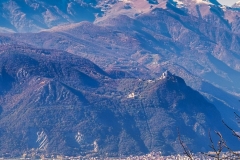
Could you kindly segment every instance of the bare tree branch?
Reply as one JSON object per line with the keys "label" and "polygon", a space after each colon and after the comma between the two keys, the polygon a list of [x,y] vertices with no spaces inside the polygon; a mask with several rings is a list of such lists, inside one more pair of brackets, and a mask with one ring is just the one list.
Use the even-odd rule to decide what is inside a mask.
{"label": "bare tree branch", "polygon": [[184,150],[184,152],[186,155],[190,160],[194,160],[193,156],[191,152],[184,143],[181,138],[180,134],[179,129],[177,129],[178,131],[178,138],[181,145]]}
{"label": "bare tree branch", "polygon": [[240,117],[235,111],[234,113],[237,120],[238,125],[240,122]]}
{"label": "bare tree branch", "polygon": [[238,134],[230,127],[222,120],[222,123],[231,131],[233,135],[239,139],[240,139],[240,135]]}
{"label": "bare tree branch", "polygon": [[[209,130],[209,137],[210,143],[209,147],[211,148],[213,152],[211,154],[210,152],[206,153],[202,153],[203,156],[206,157],[212,158],[218,160],[239,160],[240,158],[240,153],[233,151],[226,143],[221,133],[217,131],[215,131],[215,133],[217,136],[219,140],[218,141],[214,143],[214,141],[211,135],[211,133]],[[181,145],[187,157],[191,160],[194,160],[193,155],[181,139],[179,129],[178,132],[178,137]],[[240,139],[240,134],[239,134],[222,120],[222,123],[232,132],[233,136],[237,137],[239,141]],[[235,111],[234,113],[236,118],[239,124],[240,124],[240,115],[238,115]],[[225,150],[229,152],[224,152]]]}

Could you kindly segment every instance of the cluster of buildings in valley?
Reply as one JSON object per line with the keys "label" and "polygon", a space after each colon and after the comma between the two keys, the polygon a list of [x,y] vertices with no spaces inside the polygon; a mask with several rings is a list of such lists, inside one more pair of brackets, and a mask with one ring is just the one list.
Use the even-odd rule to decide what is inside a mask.
{"label": "cluster of buildings in valley", "polygon": [[[84,156],[79,156],[75,157],[58,155],[47,155],[33,154],[35,155],[29,154],[23,154],[21,158],[11,158],[7,157],[3,158],[0,158],[0,160],[17,160],[15,159],[28,160],[36,159],[43,160],[189,160],[191,159],[187,156],[182,154],[165,156],[162,155],[161,152],[151,152],[151,153],[144,155],[139,156],[119,157],[118,158],[114,157],[92,157],[92,155]],[[194,154],[193,157],[194,160],[215,160],[219,158],[215,158],[216,156],[217,155],[213,152],[209,152],[205,154],[200,153],[198,154]],[[235,152],[234,154],[227,152],[219,154],[221,160],[222,159],[232,159],[230,160],[236,159],[240,159],[240,152]]]}
{"label": "cluster of buildings in valley", "polygon": [[[140,156],[131,156],[126,158],[122,158],[114,159],[115,160],[189,160],[191,159],[187,156],[183,154],[181,156],[180,154],[176,155],[162,156],[161,152],[153,152],[148,154]],[[191,157],[195,160],[211,160],[222,159],[235,160],[240,159],[240,152],[236,152],[232,153],[228,152],[222,152],[219,156],[219,158],[217,158],[217,156],[215,152],[210,152],[203,154],[204,153],[193,154],[193,157]],[[108,158],[107,160],[112,160],[112,158]]]}

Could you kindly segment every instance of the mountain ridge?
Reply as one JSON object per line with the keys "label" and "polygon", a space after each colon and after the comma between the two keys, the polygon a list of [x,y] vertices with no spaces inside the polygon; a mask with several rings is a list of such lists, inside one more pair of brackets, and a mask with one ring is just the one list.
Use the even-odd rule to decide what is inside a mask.
{"label": "mountain ridge", "polygon": [[[20,155],[24,152],[29,152],[28,148],[37,153],[52,154],[56,153],[66,155],[89,155],[94,156],[108,154],[108,156],[130,155],[132,154],[136,155],[145,154],[152,151],[161,150],[163,154],[169,154],[179,152],[181,148],[176,141],[177,136],[176,127],[180,127],[183,136],[186,137],[187,143],[196,151],[198,151],[200,143],[204,150],[208,150],[207,145],[208,138],[207,134],[208,128],[214,128],[220,130],[225,135],[224,127],[220,125],[221,120],[221,116],[216,107],[206,101],[204,97],[196,91],[187,86],[183,79],[168,72],[163,73],[160,78],[149,80],[143,80],[136,78],[111,78],[108,74],[86,59],[61,51],[20,47],[4,46],[0,48],[5,52],[0,54],[1,59],[0,68],[2,68],[0,76],[0,87],[5,87],[5,92],[0,92],[0,104],[1,108],[0,121],[1,138],[0,142],[1,146],[0,153],[4,154],[10,151],[12,157]],[[46,67],[48,72],[39,72],[38,67],[41,71]],[[10,85],[5,85],[7,80]],[[216,114],[213,118],[212,113]],[[206,145],[201,142],[206,142]]]}
{"label": "mountain ridge", "polygon": [[[230,31],[226,24],[222,26],[211,19],[208,22],[204,19],[186,13],[180,14],[172,8],[165,9],[157,8],[150,13],[133,18],[123,15],[98,22],[94,24],[90,22],[82,22],[68,26],[59,27],[34,34],[30,33],[22,34],[2,34],[3,36],[8,37],[9,43],[13,40],[40,48],[60,49],[78,55],[86,57],[106,70],[121,70],[135,77],[145,78],[155,78],[161,74],[164,70],[168,70],[185,79],[188,85],[206,95],[220,101],[216,103],[216,107],[220,103],[226,103],[225,107],[221,107],[222,116],[226,118],[234,115],[224,113],[230,113],[231,108],[235,108],[237,113],[238,111],[239,68],[238,64],[239,60],[238,52],[240,47],[238,42],[239,38],[239,34],[233,31]],[[206,89],[205,86],[210,84],[212,90]],[[222,94],[216,94],[216,88]],[[231,119],[228,124],[234,124]]]}
{"label": "mountain ridge", "polygon": [[[92,1],[78,0],[76,1],[70,0],[54,2],[33,0],[24,1],[22,0],[18,1],[8,0],[2,2],[1,9],[0,18],[3,23],[0,26],[2,31],[9,32],[37,32],[57,26],[61,25],[82,22],[80,21],[98,22],[108,18],[113,17],[120,15],[127,15],[133,18],[139,15],[151,12],[153,9],[158,8],[166,9],[172,6],[182,12],[186,12],[191,14],[195,16],[204,18],[207,20],[210,15],[210,17],[214,16],[211,12],[219,13],[225,16],[220,12],[230,12],[229,15],[236,14],[231,9],[231,7],[227,7],[221,4],[215,0],[210,1],[188,0],[183,1],[163,0],[159,0],[158,2],[151,4],[152,3],[144,0],[118,1],[113,0],[105,1]],[[226,15],[223,19],[224,21],[232,19],[232,17],[226,17]],[[214,20],[218,20],[217,18]]]}

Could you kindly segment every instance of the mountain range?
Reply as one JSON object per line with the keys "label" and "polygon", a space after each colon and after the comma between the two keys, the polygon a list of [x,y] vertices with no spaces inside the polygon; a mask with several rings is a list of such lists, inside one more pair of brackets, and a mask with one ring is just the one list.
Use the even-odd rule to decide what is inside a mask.
{"label": "mountain range", "polygon": [[[174,75],[169,72],[165,72],[158,79],[145,80],[134,78],[120,77],[116,78],[101,69],[89,60],[62,51],[52,50],[36,49],[28,47],[6,45],[1,47],[0,52],[1,61],[0,66],[1,70],[0,75],[1,88],[0,99],[1,112],[0,117],[0,143],[1,147],[0,152],[3,155],[11,151],[9,156],[19,156],[24,153],[35,150],[36,153],[58,154],[69,155],[104,155],[108,152],[108,156],[133,155],[144,154],[154,151],[162,151],[163,154],[169,154],[181,151],[181,147],[177,140],[177,128],[179,128],[184,139],[189,146],[195,151],[199,151],[200,146],[202,151],[208,151],[208,128],[215,129],[225,133],[225,128],[218,122],[221,122],[221,115],[215,106],[206,101],[204,97],[186,85],[183,79]],[[226,139],[231,142],[231,138]]]}
{"label": "mountain range", "polygon": [[[233,113],[232,108],[238,111],[239,83],[240,76],[239,71],[239,43],[240,39],[239,34],[239,9],[223,6],[215,1],[160,1],[155,4],[143,1],[134,0],[129,2],[117,2],[107,3],[111,6],[102,17],[97,17],[94,23],[88,22],[73,23],[69,25],[59,26],[43,31],[36,33],[27,33],[1,34],[7,40],[3,43],[22,43],[40,48],[59,49],[87,58],[106,70],[123,70],[133,76],[139,76],[145,78],[155,78],[163,73],[166,69],[185,79],[188,85],[199,91],[203,94],[218,107],[224,117],[227,119],[233,115],[226,113]],[[127,4],[131,5],[133,8],[123,8]]]}
{"label": "mountain range", "polygon": [[143,14],[148,13],[156,8],[164,8],[162,9],[170,8],[175,9],[176,12],[182,13],[187,12],[202,19],[215,21],[227,28],[229,27],[228,22],[232,23],[236,32],[239,28],[239,21],[237,17],[239,10],[239,3],[237,2],[231,7],[224,6],[215,0],[105,0],[107,1],[99,0],[61,0],[57,1],[21,0],[16,1],[14,0],[1,0],[0,11],[1,31],[10,32],[37,32],[43,29],[46,29],[65,24],[69,24],[84,21],[96,22],[121,15],[127,15],[133,18]]}
{"label": "mountain range", "polygon": [[[239,113],[240,69],[240,10],[238,2],[231,7],[225,6],[214,0],[123,0],[119,1],[111,0],[103,1],[79,0],[49,1],[29,0],[23,1],[1,0],[0,11],[1,28],[0,39],[0,65],[1,69],[0,86],[0,104],[1,108],[0,123],[0,144],[5,147],[0,150],[2,154],[13,150],[12,157],[33,148],[37,151],[70,155],[86,154],[115,156],[147,153],[160,150],[165,154],[175,153],[181,151],[177,138],[177,127],[181,130],[185,142],[195,151],[208,151],[208,129],[218,130],[227,135],[226,130],[221,123],[221,118],[235,129],[239,129],[234,118],[234,112]],[[225,138],[234,145],[236,145],[229,135]]]}

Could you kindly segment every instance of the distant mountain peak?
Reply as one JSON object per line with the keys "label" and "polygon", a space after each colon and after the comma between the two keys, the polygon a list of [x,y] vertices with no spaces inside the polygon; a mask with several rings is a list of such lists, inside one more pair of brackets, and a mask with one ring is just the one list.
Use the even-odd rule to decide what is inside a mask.
{"label": "distant mountain peak", "polygon": [[236,2],[232,7],[235,8],[240,8],[240,0]]}

